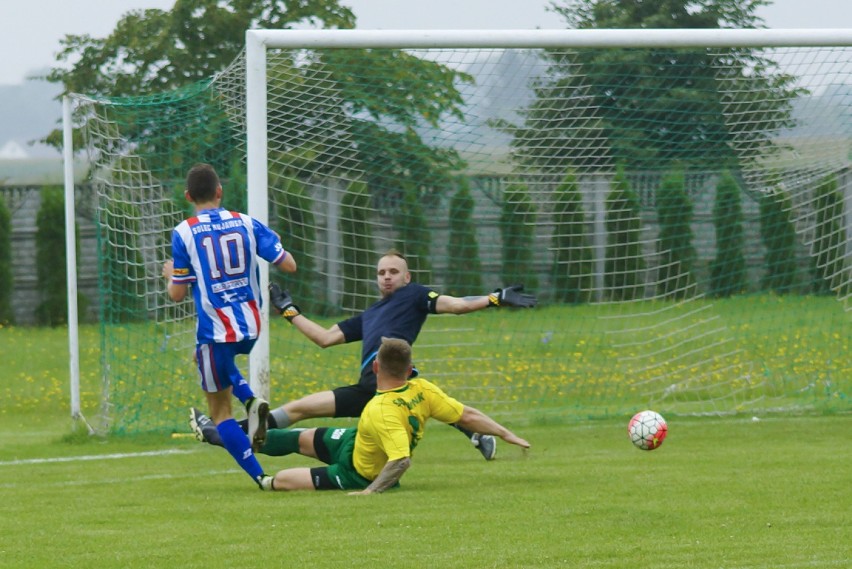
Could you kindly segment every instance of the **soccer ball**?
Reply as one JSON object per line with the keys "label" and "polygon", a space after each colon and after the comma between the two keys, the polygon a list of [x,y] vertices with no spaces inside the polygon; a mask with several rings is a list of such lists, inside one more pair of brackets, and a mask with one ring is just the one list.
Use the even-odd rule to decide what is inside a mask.
{"label": "soccer ball", "polygon": [[647,410],[638,413],[633,416],[629,422],[627,431],[631,441],[636,447],[642,450],[653,450],[659,447],[663,442],[667,434],[667,424],[664,418],[659,414],[651,410]]}

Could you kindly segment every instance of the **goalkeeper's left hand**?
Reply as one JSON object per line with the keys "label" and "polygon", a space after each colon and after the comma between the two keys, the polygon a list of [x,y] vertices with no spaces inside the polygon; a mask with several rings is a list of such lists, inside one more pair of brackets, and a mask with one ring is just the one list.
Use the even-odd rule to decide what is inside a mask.
{"label": "goalkeeper's left hand", "polygon": [[504,306],[525,307],[534,307],[538,301],[534,295],[523,293],[524,285],[511,285],[506,287],[497,289],[489,295],[489,306],[500,307]]}

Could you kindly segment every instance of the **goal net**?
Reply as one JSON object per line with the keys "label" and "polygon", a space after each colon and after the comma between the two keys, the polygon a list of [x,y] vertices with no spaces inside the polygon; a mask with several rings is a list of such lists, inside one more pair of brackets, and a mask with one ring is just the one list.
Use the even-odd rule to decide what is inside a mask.
{"label": "goal net", "polygon": [[[537,308],[430,316],[413,350],[419,372],[461,400],[506,421],[556,421],[631,415],[644,407],[669,415],[850,411],[852,380],[850,340],[852,276],[852,48],[841,46],[754,45],[753,41],[719,47],[659,43],[637,33],[626,47],[570,47],[570,34],[508,33],[513,42],[476,45],[462,32],[442,43],[418,41],[317,47],[316,42],[284,48],[266,41],[261,116],[247,121],[246,55],[209,80],[176,92],[126,99],[75,98],[75,123],[83,132],[96,199],[102,363],[101,428],[114,432],[184,431],[187,406],[204,406],[193,361],[195,311],[190,302],[171,304],[159,271],[170,254],[170,230],[191,211],[183,198],[184,174],[194,162],[211,162],[223,178],[226,208],[251,210],[248,183],[260,187],[271,225],[299,262],[298,274],[277,279],[309,317],[328,327],[376,302],[375,263],[392,247],[405,253],[415,281],[456,296],[484,294],[501,285],[521,283],[540,300]],[[358,381],[360,343],[321,350],[280,318],[269,318],[269,376],[258,378],[273,404]],[[250,171],[260,147],[263,172]]]}

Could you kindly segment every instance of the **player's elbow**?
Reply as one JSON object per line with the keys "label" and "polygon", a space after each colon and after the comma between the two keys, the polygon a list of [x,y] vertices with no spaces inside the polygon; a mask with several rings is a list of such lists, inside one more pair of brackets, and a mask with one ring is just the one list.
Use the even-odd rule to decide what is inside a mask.
{"label": "player's elbow", "polygon": [[316,345],[323,349],[331,347],[338,344],[337,343],[332,336],[324,335],[317,338],[313,338]]}
{"label": "player's elbow", "polygon": [[287,254],[283,260],[277,264],[277,268],[282,272],[287,273],[292,273],[296,272],[297,268],[297,264],[295,260],[291,254],[287,253]]}
{"label": "player's elbow", "polygon": [[[311,327],[303,328],[294,318],[294,323],[318,346],[323,349],[345,343],[345,336],[335,323],[331,328],[325,329],[311,323]],[[304,315],[296,318],[304,318]]]}

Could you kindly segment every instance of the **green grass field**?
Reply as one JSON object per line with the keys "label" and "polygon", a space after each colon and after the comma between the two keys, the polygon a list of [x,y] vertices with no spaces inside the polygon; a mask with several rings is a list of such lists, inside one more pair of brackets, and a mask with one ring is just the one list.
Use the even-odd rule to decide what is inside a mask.
{"label": "green grass field", "polygon": [[[625,434],[629,413],[592,421],[569,412],[564,416],[524,417],[525,405],[500,419],[534,445],[528,454],[502,443],[496,461],[488,463],[452,429],[431,423],[400,489],[379,496],[351,497],[339,492],[261,494],[223,450],[160,432],[134,436],[90,437],[69,416],[67,336],[64,329],[0,328],[4,380],[0,387],[0,568],[298,567],[319,568],[512,568],[521,567],[771,569],[851,567],[852,559],[852,418],[848,407],[849,335],[827,335],[816,324],[814,304],[785,304],[786,321],[765,319],[765,326],[736,327],[740,343],[773,356],[780,347],[800,348],[796,366],[834,372],[837,395],[803,413],[738,414],[724,417],[667,416],[670,433],[661,449],[646,453],[633,448]],[[593,334],[569,327],[582,318],[584,309],[566,313],[548,310],[540,315],[564,322],[565,336],[544,347],[534,336],[526,350],[566,350],[588,340],[578,364],[586,374],[606,364]],[[100,386],[96,327],[81,328],[82,409],[88,417],[96,414]],[[353,366],[357,353],[305,349],[287,355],[310,360],[304,366]],[[442,350],[430,337],[455,334],[448,324],[475,320],[436,319],[419,352]],[[185,425],[185,404],[201,402],[194,382],[184,381],[192,399],[162,409]],[[299,457],[260,457],[267,471],[315,462]],[[285,321],[273,325],[273,337],[292,335]],[[734,318],[742,304],[722,307]],[[349,420],[309,423],[352,425]],[[465,365],[449,359],[446,368]],[[335,385],[341,380],[327,371]]]}
{"label": "green grass field", "polygon": [[[218,568],[241,567],[372,568],[588,567],[599,568],[843,568],[851,566],[852,452],[849,417],[778,417],[755,422],[743,419],[689,419],[670,421],[670,434],[663,447],[649,453],[634,449],[625,435],[626,421],[607,421],[518,429],[534,446],[527,454],[501,444],[496,462],[486,463],[453,429],[432,423],[401,488],[378,496],[352,497],[340,492],[262,494],[222,450],[185,439],[121,437],[107,441],[62,438],[68,422],[55,416],[46,421],[3,421],[0,439],[1,567],[105,568],[152,567]],[[268,470],[313,463],[301,457],[261,458]]]}

